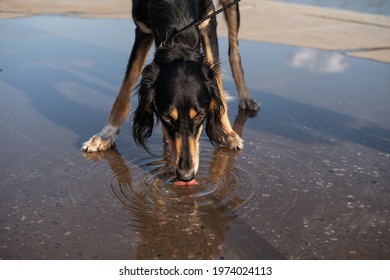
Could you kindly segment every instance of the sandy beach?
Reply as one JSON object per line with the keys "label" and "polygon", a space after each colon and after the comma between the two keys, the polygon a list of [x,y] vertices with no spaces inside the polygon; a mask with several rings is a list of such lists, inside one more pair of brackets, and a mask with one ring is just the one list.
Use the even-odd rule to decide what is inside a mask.
{"label": "sandy beach", "polygon": [[[353,12],[327,8],[275,2],[264,0],[242,0],[241,4],[241,29],[239,35],[241,39],[289,45],[326,50],[339,51],[348,55],[390,63],[390,16],[385,16]],[[131,18],[131,1],[127,0],[99,1],[79,1],[71,0],[67,1],[57,0],[50,1],[38,0],[5,0],[0,2],[0,18],[9,18],[22,17],[45,14],[57,14],[76,17],[91,18]],[[225,24],[219,24],[219,33],[223,36],[227,36]]]}

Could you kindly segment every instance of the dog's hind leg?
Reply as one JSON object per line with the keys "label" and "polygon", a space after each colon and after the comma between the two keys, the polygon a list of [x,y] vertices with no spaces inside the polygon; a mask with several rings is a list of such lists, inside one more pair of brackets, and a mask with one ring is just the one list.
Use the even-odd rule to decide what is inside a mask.
{"label": "dog's hind leg", "polygon": [[218,40],[217,36],[216,27],[217,23],[215,18],[211,18],[209,21],[199,27],[200,31],[203,51],[207,59],[209,64],[214,68],[218,68],[215,72],[217,82],[224,108],[224,111],[221,117],[221,121],[224,127],[225,132],[229,135],[229,147],[224,148],[237,149],[243,149],[243,141],[237,133],[233,130],[230,122],[228,116],[228,108],[225,97],[223,87],[221,74],[219,68],[219,60]]}
{"label": "dog's hind leg", "polygon": [[[239,105],[241,109],[252,110],[258,110],[259,106],[251,97],[247,88],[246,83],[244,77],[244,72],[242,67],[238,44],[238,34],[240,22],[239,4],[237,4],[232,7],[224,11],[228,29],[229,45],[229,59],[230,65],[235,82],[238,94],[239,100]],[[223,6],[228,4],[233,0],[220,0]]]}
{"label": "dog's hind leg", "polygon": [[106,150],[113,146],[120,131],[120,129],[129,112],[130,106],[130,98],[131,92],[140,75],[146,60],[148,53],[153,42],[153,35],[145,33],[137,26],[135,33],[136,33],[135,40],[128,63],[126,72],[120,89],[112,108],[110,116],[104,128],[97,134],[93,136],[87,141],[83,145],[81,149],[87,152],[92,152]]}

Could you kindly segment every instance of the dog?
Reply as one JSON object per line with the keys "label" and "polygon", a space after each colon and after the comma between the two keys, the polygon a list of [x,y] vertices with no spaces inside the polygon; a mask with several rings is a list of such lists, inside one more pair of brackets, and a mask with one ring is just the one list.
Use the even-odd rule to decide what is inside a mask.
{"label": "dog", "polygon": [[[215,8],[212,0],[132,0],[132,15],[136,25],[134,43],[121,87],[112,108],[110,116],[103,129],[83,144],[82,151],[89,152],[106,150],[113,146],[123,123],[129,112],[130,104],[130,94],[140,75],[142,75],[138,88],[138,97],[139,103],[133,115],[133,136],[136,144],[149,152],[147,140],[152,134],[154,126],[160,121],[162,125],[163,134],[171,149],[172,162],[176,173],[176,179],[181,183],[193,182],[199,166],[199,138],[204,127],[211,142],[215,145],[235,150],[243,149],[243,141],[233,129],[228,118],[228,109],[223,90],[220,69],[216,17],[212,15]],[[246,86],[238,48],[239,8],[238,4],[224,11],[229,33],[229,60],[238,93],[240,108],[257,111],[260,107],[251,97]],[[152,63],[144,67],[145,61],[154,40],[156,51]],[[234,0],[219,0],[223,6],[229,5]],[[194,25],[200,18],[205,18],[204,22]]]}

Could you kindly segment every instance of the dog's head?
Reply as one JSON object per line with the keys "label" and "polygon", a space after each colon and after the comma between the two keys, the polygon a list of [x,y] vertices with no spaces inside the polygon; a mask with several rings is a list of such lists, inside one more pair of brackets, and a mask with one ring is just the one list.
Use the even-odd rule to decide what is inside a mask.
{"label": "dog's head", "polygon": [[172,162],[176,170],[177,179],[186,182],[193,180],[199,166],[199,139],[204,125],[208,136],[213,144],[224,145],[228,142],[227,135],[221,122],[221,116],[224,111],[224,107],[216,81],[215,73],[212,67],[206,62],[204,57],[198,52],[184,48],[175,47],[175,48],[157,50],[154,61],[144,69],[138,92],[139,103],[133,117],[133,135],[136,143],[149,152],[147,145],[147,140],[151,135],[156,122],[161,121],[163,129],[164,136],[169,143],[171,148]]}

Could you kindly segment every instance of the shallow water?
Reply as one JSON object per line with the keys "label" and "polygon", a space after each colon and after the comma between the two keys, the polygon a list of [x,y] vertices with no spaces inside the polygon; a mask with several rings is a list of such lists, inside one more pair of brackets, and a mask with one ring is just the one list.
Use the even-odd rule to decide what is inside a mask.
{"label": "shallow water", "polygon": [[[164,148],[160,131],[157,127],[150,143],[153,156],[135,147],[128,124],[124,125],[116,148],[106,152],[86,154],[80,152],[81,143],[100,130],[108,115],[123,75],[132,41],[133,27],[129,20],[86,20],[61,17],[42,16],[0,21],[0,100],[0,124],[2,131],[0,170],[0,257],[4,259],[256,259],[284,258],[300,259],[388,259],[390,236],[389,218],[390,196],[390,114],[388,108],[390,100],[390,65],[346,56],[340,53],[242,41],[240,45],[248,85],[254,98],[263,104],[260,112],[252,114],[237,110],[237,99],[229,103],[230,119],[245,141],[245,149],[237,153],[216,149],[202,136],[198,186],[182,188],[173,185],[168,152]],[[225,88],[234,96],[235,90],[228,66],[226,39],[221,39],[222,66],[225,70]]]}

